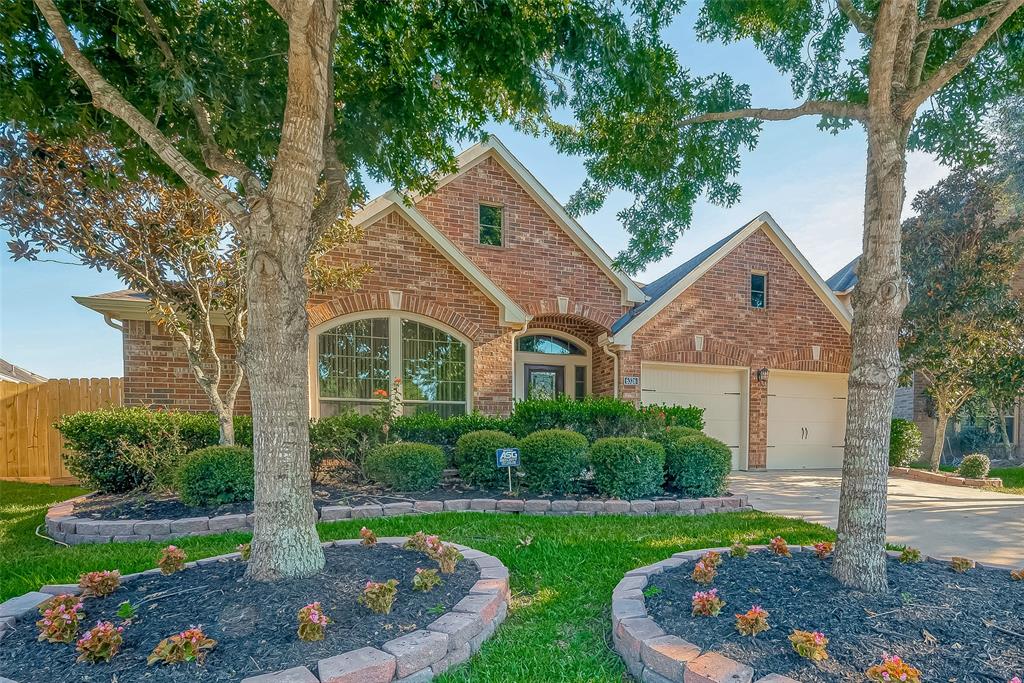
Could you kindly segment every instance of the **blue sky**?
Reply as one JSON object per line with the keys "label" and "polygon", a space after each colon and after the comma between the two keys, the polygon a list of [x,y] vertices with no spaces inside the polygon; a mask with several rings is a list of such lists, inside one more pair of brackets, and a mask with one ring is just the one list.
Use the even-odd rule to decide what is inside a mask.
{"label": "blue sky", "polygon": [[[679,241],[673,255],[650,267],[637,278],[647,283],[767,209],[823,277],[828,277],[861,251],[866,141],[859,126],[835,136],[817,131],[815,118],[765,124],[756,150],[745,154],[739,179],[744,191],[739,202],[729,209],[698,203],[692,226]],[[45,263],[13,263],[5,251],[0,264],[0,357],[47,377],[119,376],[122,372],[120,333],[106,325],[98,314],[74,303],[72,296],[117,290],[124,286],[113,276],[74,266]],[[726,46],[696,42],[692,30],[695,2],[672,27],[669,34],[684,63],[696,74],[726,71],[751,86],[754,106],[786,106],[794,103],[787,78],[780,76],[748,42]],[[580,159],[559,156],[544,139],[535,139],[500,125],[491,129],[559,200],[565,202],[585,177]],[[612,196],[600,213],[582,218],[581,223],[612,256],[628,241],[614,214],[628,202],[627,196]],[[945,170],[925,154],[910,155],[907,182],[908,198],[945,176]]]}

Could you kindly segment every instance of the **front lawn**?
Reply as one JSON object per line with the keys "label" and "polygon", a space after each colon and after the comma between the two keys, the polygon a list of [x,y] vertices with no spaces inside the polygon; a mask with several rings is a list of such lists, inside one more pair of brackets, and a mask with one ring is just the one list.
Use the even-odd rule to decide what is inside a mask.
{"label": "front lawn", "polygon": [[991,488],[987,490],[1005,493],[1020,495],[1024,495],[1024,466],[1017,467],[993,468],[990,472],[989,477],[997,477],[1003,480],[1003,487]]}
{"label": "front lawn", "polygon": [[[370,520],[365,523],[380,535],[407,535],[421,529],[497,556],[510,568],[513,597],[510,617],[472,662],[442,677],[440,681],[515,681],[520,680],[623,681],[624,667],[610,645],[610,602],[612,589],[626,571],[664,559],[680,550],[727,545],[736,540],[761,545],[777,534],[798,545],[835,537],[832,532],[821,526],[761,513],[737,513],[690,517],[531,517],[476,513],[446,513],[427,516]],[[126,573],[152,568],[161,544],[154,543],[113,544],[58,547],[34,536],[35,525],[42,523],[46,503],[80,494],[80,490],[0,482],[0,597],[5,599],[49,583],[73,582],[82,571],[117,568]],[[230,552],[249,535],[228,534],[176,540],[192,559]],[[319,524],[322,539],[355,538],[364,520]]]}

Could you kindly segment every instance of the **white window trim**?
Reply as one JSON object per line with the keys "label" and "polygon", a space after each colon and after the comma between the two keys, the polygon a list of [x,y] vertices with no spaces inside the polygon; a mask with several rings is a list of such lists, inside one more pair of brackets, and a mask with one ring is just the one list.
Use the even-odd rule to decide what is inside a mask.
{"label": "white window trim", "polygon": [[[750,270],[748,300],[750,308],[765,310],[769,307],[769,275],[766,270]],[[752,298],[754,292],[752,280],[754,276],[759,276],[763,277],[763,294],[764,298],[763,305],[759,307],[753,306]]]}
{"label": "white window trim", "polygon": [[[388,310],[368,310],[336,317],[309,330],[308,357],[309,409],[311,418],[318,419],[320,415],[319,379],[317,370],[318,364],[318,340],[321,333],[343,324],[363,319],[384,318],[388,320],[389,332],[389,373],[391,381],[402,376],[401,335],[401,323],[402,319],[422,323],[443,331],[464,344],[466,349],[466,414],[473,412],[473,368],[474,348],[470,339],[450,326],[430,317],[408,312]],[[372,402],[373,399],[361,399],[353,402]],[[462,402],[438,402],[454,404]],[[398,394],[401,398],[401,387]],[[396,347],[395,340],[399,342]]]}
{"label": "white window trim", "polygon": [[[532,364],[559,366],[565,368],[564,384],[566,393],[575,397],[575,376],[573,368],[583,366],[587,368],[585,394],[592,392],[593,371],[592,366],[593,351],[592,346],[573,335],[560,330],[549,328],[529,328],[516,337],[514,350],[515,357],[516,387],[515,400],[525,400],[525,365]],[[555,336],[572,342],[585,351],[584,355],[560,354],[549,354],[518,351],[518,343],[520,339],[535,335]]]}

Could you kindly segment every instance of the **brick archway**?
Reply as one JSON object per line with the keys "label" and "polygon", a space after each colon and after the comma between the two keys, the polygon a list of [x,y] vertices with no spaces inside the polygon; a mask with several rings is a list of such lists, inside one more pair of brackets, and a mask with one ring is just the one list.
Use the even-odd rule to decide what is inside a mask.
{"label": "brick archway", "polygon": [[[616,319],[611,315],[581,302],[565,299],[561,303],[558,297],[552,297],[529,303],[524,307],[528,314],[534,317],[565,316],[580,318],[596,324],[605,332],[609,332]],[[564,303],[564,313],[563,308],[562,303]]]}
{"label": "brick archway", "polygon": [[642,360],[713,365],[730,365],[744,367],[750,367],[754,360],[754,355],[750,350],[740,346],[708,337],[704,339],[703,350],[697,352],[693,334],[685,337],[669,339],[641,347]]}
{"label": "brick archway", "polygon": [[400,305],[394,306],[390,292],[366,292],[337,298],[318,304],[307,309],[309,327],[313,328],[341,316],[366,311],[401,311],[418,314],[446,324],[475,342],[480,342],[482,331],[480,325],[469,320],[459,313],[434,300],[420,296],[401,293]]}
{"label": "brick archway", "polygon": [[772,368],[821,372],[848,373],[850,369],[850,359],[849,352],[824,347],[820,347],[819,359],[814,359],[814,352],[812,346],[800,346],[787,349],[772,354],[768,359],[767,366]]}

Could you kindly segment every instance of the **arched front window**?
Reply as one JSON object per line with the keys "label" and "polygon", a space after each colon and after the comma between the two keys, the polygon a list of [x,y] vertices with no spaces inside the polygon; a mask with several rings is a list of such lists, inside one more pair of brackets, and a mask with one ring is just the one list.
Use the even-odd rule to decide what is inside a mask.
{"label": "arched front window", "polygon": [[401,378],[401,392],[405,414],[428,411],[447,416],[466,414],[468,407],[469,385],[469,345],[454,334],[409,316],[382,314],[343,322],[320,331],[316,339],[315,378],[317,383],[319,415],[325,417],[349,410],[365,413],[384,402],[381,393],[393,391],[393,378]]}

